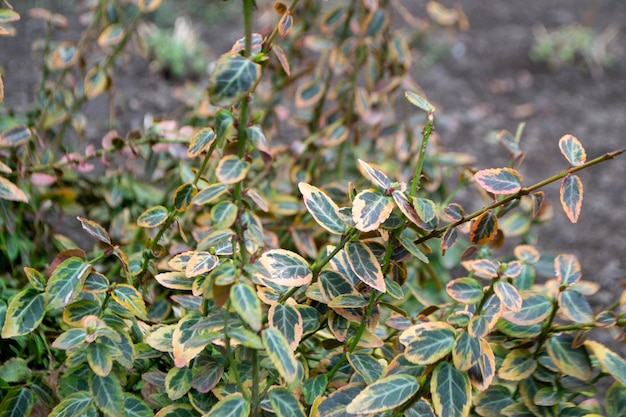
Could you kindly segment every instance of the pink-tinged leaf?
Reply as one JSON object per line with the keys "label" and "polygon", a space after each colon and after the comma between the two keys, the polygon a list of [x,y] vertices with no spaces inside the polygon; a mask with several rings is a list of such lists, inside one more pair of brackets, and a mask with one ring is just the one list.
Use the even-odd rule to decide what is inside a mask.
{"label": "pink-tinged leaf", "polygon": [[367,285],[381,292],[386,292],[386,286],[380,264],[373,253],[366,244],[359,241],[347,243],[345,249],[349,264],[351,269],[360,280]]}
{"label": "pink-tinged leaf", "polygon": [[575,136],[567,134],[560,138],[559,143],[559,148],[564,157],[565,157],[572,166],[577,166],[582,164],[586,162],[586,153],[584,148],[579,140]]}
{"label": "pink-tinged leaf", "polygon": [[462,220],[465,214],[463,208],[460,204],[456,203],[450,203],[443,210],[446,215],[451,221],[456,222]]}
{"label": "pink-tinged leaf", "polygon": [[276,44],[275,43],[272,47],[272,51],[276,56],[279,62],[285,73],[289,76],[290,74],[290,65],[286,55],[284,51],[280,45]]}
{"label": "pink-tinged leaf", "polygon": [[582,182],[578,176],[570,174],[563,178],[560,189],[560,198],[562,207],[567,216],[572,223],[576,223],[579,217],[582,205],[583,195],[583,186]]}
{"label": "pink-tinged leaf", "polygon": [[534,192],[531,196],[532,210],[532,218],[536,218],[540,213],[543,206],[543,203],[545,198],[545,194],[543,191],[539,191],[535,193]]}
{"label": "pink-tinged leaf", "polygon": [[264,276],[263,279],[279,285],[294,287],[308,284],[312,278],[312,273],[309,265],[304,258],[293,252],[281,249],[276,249],[265,252],[258,261],[270,276]]}
{"label": "pink-tinged leaf", "polygon": [[394,190],[392,193],[393,198],[396,204],[403,214],[412,222],[417,225],[421,227],[422,223],[415,209],[413,204],[406,195],[402,192],[398,190]]}
{"label": "pink-tinged leaf", "polygon": [[528,245],[520,245],[515,247],[514,252],[516,258],[521,261],[527,264],[533,264],[537,263],[540,259],[540,254],[538,250],[534,246]]}
{"label": "pink-tinged leaf", "polygon": [[27,203],[29,200],[26,194],[14,184],[5,178],[0,176],[0,199],[12,201],[21,202]]}
{"label": "pink-tinged leaf", "polygon": [[391,186],[391,183],[388,177],[384,172],[360,159],[358,161],[358,168],[361,173],[370,180],[373,184],[379,188],[384,191],[388,190]]}
{"label": "pink-tinged leaf", "polygon": [[442,237],[440,245],[442,252],[445,256],[445,251],[451,248],[458,240],[458,233],[456,228],[448,228]]}
{"label": "pink-tinged leaf", "polygon": [[495,168],[491,169],[485,169],[477,172],[474,176],[477,183],[484,189],[492,194],[503,195],[513,194],[517,192],[521,189],[522,177],[516,170],[509,168]]}
{"label": "pink-tinged leaf", "polygon": [[495,239],[498,229],[498,219],[493,210],[489,210],[476,218],[472,223],[470,229],[470,243],[480,245],[485,244]]}
{"label": "pink-tinged leaf", "polygon": [[108,233],[104,228],[104,227],[94,221],[81,217],[77,217],[81,224],[83,229],[89,234],[104,243],[111,245],[112,241]]}
{"label": "pink-tinged leaf", "polygon": [[279,22],[278,27],[279,34],[282,36],[286,36],[290,33],[292,28],[293,28],[294,22],[293,15],[290,13],[286,13],[284,14],[283,14]]}
{"label": "pink-tinged leaf", "polygon": [[570,286],[580,281],[582,276],[581,265],[577,257],[572,254],[561,254],[556,257],[554,262],[556,277],[560,283]]}
{"label": "pink-tinged leaf", "polygon": [[405,91],[405,98],[413,105],[423,110],[428,113],[431,113],[435,111],[435,107],[424,97],[414,92],[410,91]]}
{"label": "pink-tinged leaf", "polygon": [[518,261],[507,262],[502,275],[503,277],[508,278],[515,278],[521,274],[522,270],[522,263]]}
{"label": "pink-tinged leaf", "polygon": [[477,277],[484,278],[497,278],[500,267],[500,263],[496,261],[488,259],[478,259],[480,260],[466,261],[461,264],[467,269],[474,272]]}
{"label": "pink-tinged leaf", "polygon": [[33,185],[40,186],[48,186],[53,184],[57,182],[57,177],[53,175],[42,173],[35,173],[31,174],[30,179]]}

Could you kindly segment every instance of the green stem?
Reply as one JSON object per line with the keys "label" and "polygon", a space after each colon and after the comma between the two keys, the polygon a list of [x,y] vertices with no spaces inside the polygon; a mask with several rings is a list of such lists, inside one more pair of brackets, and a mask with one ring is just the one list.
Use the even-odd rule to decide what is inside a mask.
{"label": "green stem", "polygon": [[538,338],[537,346],[534,355],[535,359],[541,354],[541,350],[549,332],[553,321],[556,316],[558,309],[558,301],[555,297],[552,302],[552,310],[550,316],[544,325],[542,329],[541,333]]}
{"label": "green stem", "polygon": [[428,146],[429,139],[433,130],[434,117],[431,111],[427,116],[426,124],[425,124],[422,135],[423,136],[418,158],[416,166],[415,174],[412,181],[409,196],[414,197],[417,191],[421,176],[426,153]]}

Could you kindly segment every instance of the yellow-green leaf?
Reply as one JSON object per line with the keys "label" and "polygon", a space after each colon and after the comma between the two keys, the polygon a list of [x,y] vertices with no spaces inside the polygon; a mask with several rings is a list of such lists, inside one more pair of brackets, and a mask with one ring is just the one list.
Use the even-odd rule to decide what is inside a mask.
{"label": "yellow-green leaf", "polygon": [[466,277],[464,278],[458,278],[451,281],[446,285],[446,291],[451,298],[461,303],[468,304],[473,304],[479,302],[483,297],[483,286],[480,282],[473,278]]}
{"label": "yellow-green leaf", "polygon": [[151,12],[155,10],[161,5],[162,1],[163,0],[138,0],[138,4],[139,10],[143,13],[147,13]]}
{"label": "yellow-green leaf", "polygon": [[394,206],[392,199],[376,191],[368,190],[364,190],[355,196],[353,200],[352,217],[356,228],[360,231],[364,232],[377,230],[384,221],[389,217]]}
{"label": "yellow-green leaf", "polygon": [[424,97],[414,92],[410,91],[405,91],[405,98],[413,105],[423,110],[428,113],[431,113],[435,111],[435,107]]}
{"label": "yellow-green leaf", "polygon": [[137,220],[137,224],[139,227],[152,228],[158,227],[166,221],[169,215],[169,213],[166,207],[159,205],[150,208],[146,210],[139,216]]}
{"label": "yellow-green leaf", "polygon": [[583,381],[587,381],[592,376],[592,368],[586,351],[583,347],[573,348],[574,338],[567,334],[553,334],[547,341],[546,346],[548,354],[558,369],[565,374],[576,378]]}
{"label": "yellow-green leaf", "polygon": [[211,185],[203,189],[194,196],[192,203],[196,205],[202,205],[211,203],[215,201],[219,197],[225,193],[228,189],[228,185],[219,183]]}
{"label": "yellow-green leaf", "polygon": [[225,155],[219,162],[215,174],[218,180],[223,184],[233,184],[239,182],[244,179],[251,166],[249,162],[240,159],[235,155]]}
{"label": "yellow-green leaf", "polygon": [[35,398],[31,390],[25,386],[19,386],[11,389],[6,393],[0,404],[0,414],[4,417],[21,417],[30,416],[35,403]]}
{"label": "yellow-green leaf", "polygon": [[98,38],[97,43],[101,48],[105,48],[117,45],[121,42],[125,35],[125,31],[122,25],[116,23],[110,25],[105,29],[103,31]]}
{"label": "yellow-green leaf", "polygon": [[87,347],[87,361],[91,370],[99,376],[106,377],[112,371],[113,359],[111,353],[106,345],[102,343],[90,343]]}
{"label": "yellow-green leaf", "polygon": [[392,375],[379,380],[368,386],[355,397],[351,401],[346,408],[346,412],[350,414],[370,414],[377,413],[393,409],[407,401],[417,392],[419,385],[415,377],[407,375]]}
{"label": "yellow-green leaf", "polygon": [[101,225],[94,221],[78,216],[77,218],[81,224],[82,228],[90,235],[101,241],[110,245],[112,242],[110,237],[107,231]]}
{"label": "yellow-green leaf", "polygon": [[507,354],[498,371],[498,377],[505,380],[514,381],[519,381],[528,377],[534,373],[537,367],[537,363],[530,352],[526,349],[515,349]]}
{"label": "yellow-green leaf", "polygon": [[204,417],[245,417],[249,415],[250,409],[250,404],[244,397],[242,393],[236,393],[229,395],[219,401]]}
{"label": "yellow-green leaf", "polygon": [[77,391],[62,399],[60,403],[54,407],[48,417],[77,417],[87,415],[87,411],[91,408],[93,412],[97,412],[93,406],[93,401],[88,391]]}
{"label": "yellow-green leaf", "polygon": [[305,417],[306,415],[300,403],[294,394],[285,388],[281,387],[274,387],[269,391],[268,396],[274,412],[277,417]]}
{"label": "yellow-green leaf", "polygon": [[187,367],[178,368],[174,367],[169,370],[165,379],[165,389],[170,400],[176,400],[182,397],[191,389],[193,373],[191,369]]}
{"label": "yellow-green leaf", "polygon": [[92,373],[89,377],[89,388],[92,398],[98,409],[108,417],[118,417],[123,415],[123,395],[122,386],[117,378],[111,373],[105,377]]}
{"label": "yellow-green leaf", "polygon": [[214,255],[208,252],[202,251],[194,251],[189,258],[186,264],[185,269],[185,276],[189,278],[198,276],[206,273],[211,271],[218,265],[219,259]]}
{"label": "yellow-green leaf", "polygon": [[261,329],[263,316],[260,302],[254,289],[248,285],[243,283],[237,283],[231,287],[230,298],[232,306],[242,319],[246,323],[255,331],[257,332]]}
{"label": "yellow-green leaf", "polygon": [[186,210],[197,193],[197,186],[191,182],[180,185],[175,192],[174,199],[174,207],[177,212],[182,212]]}
{"label": "yellow-green leaf", "polygon": [[575,136],[567,134],[560,138],[558,145],[560,150],[563,155],[568,161],[572,166],[577,166],[582,164],[586,162],[586,153],[584,148],[579,140]]}
{"label": "yellow-green leaf", "polygon": [[48,281],[44,297],[46,304],[46,310],[49,311],[64,307],[69,304],[80,292],[84,280],[91,269],[91,265],[79,257],[72,256],[61,263],[53,272]]}
{"label": "yellow-green leaf", "polygon": [[92,99],[101,94],[108,88],[109,84],[109,78],[105,71],[102,70],[97,67],[94,67],[88,71],[85,77],[84,84],[84,94],[88,99]]}
{"label": "yellow-green leaf", "polygon": [[358,278],[364,283],[370,287],[375,289],[380,292],[386,292],[386,287],[381,267],[376,257],[368,246],[360,241],[346,243],[345,251],[351,269]]}
{"label": "yellow-green leaf", "polygon": [[570,320],[579,323],[585,323],[593,320],[593,313],[591,307],[588,302],[582,294],[574,289],[567,289],[559,293],[558,300],[561,313]]}
{"label": "yellow-green leaf", "polygon": [[285,336],[291,348],[294,352],[299,345],[303,332],[303,320],[299,310],[291,305],[276,303],[269,308],[268,315],[268,321],[270,326],[279,330]]}
{"label": "yellow-green leaf", "polygon": [[520,311],[522,307],[522,299],[519,293],[515,287],[507,282],[503,280],[498,280],[494,286],[494,291],[497,296],[500,300],[506,309],[516,312]]}
{"label": "yellow-green leaf", "polygon": [[45,311],[44,308],[44,295],[35,289],[29,288],[20,292],[11,298],[6,313],[2,330],[2,338],[6,339],[23,335],[30,333],[36,329],[44,318]]}
{"label": "yellow-green leaf", "polygon": [[277,284],[292,287],[308,284],[312,278],[312,272],[309,265],[305,259],[293,252],[281,249],[276,249],[267,251],[260,257],[258,261],[261,265],[268,272],[269,276],[263,278]]}
{"label": "yellow-green leaf", "polygon": [[277,328],[270,327],[263,330],[262,335],[262,341],[270,360],[281,376],[287,383],[291,383],[295,381],[298,375],[298,367],[297,362],[287,340]]}
{"label": "yellow-green leaf", "polygon": [[147,312],[144,300],[142,295],[138,290],[131,286],[126,284],[117,284],[111,294],[112,298],[134,315],[142,319],[147,319]]}
{"label": "yellow-green leaf", "polygon": [[333,200],[321,190],[301,181],[298,185],[299,189],[303,196],[304,203],[308,211],[318,224],[331,233],[339,235],[344,234],[348,227],[339,214],[339,208]]}
{"label": "yellow-green leaf", "polygon": [[556,257],[554,261],[556,276],[560,283],[569,286],[573,285],[580,280],[582,276],[581,265],[576,255],[570,254],[561,254]]}
{"label": "yellow-green leaf", "polygon": [[193,135],[188,146],[187,155],[189,158],[193,158],[199,155],[210,147],[212,143],[214,143],[216,136],[214,130],[209,127],[200,130]]}
{"label": "yellow-green leaf", "polygon": [[399,340],[405,347],[405,356],[410,362],[421,365],[428,365],[436,362],[450,353],[454,346],[456,335],[454,328],[446,323],[440,322],[424,322],[413,326],[403,332],[400,336]]}

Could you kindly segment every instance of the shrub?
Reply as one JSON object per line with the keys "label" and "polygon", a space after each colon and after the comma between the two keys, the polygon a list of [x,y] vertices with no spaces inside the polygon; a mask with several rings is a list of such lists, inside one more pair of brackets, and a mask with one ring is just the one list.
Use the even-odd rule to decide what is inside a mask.
{"label": "shrub", "polygon": [[[585,337],[589,329],[623,327],[625,297],[596,315],[585,298],[597,288],[583,279],[577,257],[563,253],[548,259],[531,244],[534,227],[548,219],[550,210],[541,187],[560,181],[560,204],[573,223],[579,219],[584,187],[576,172],[620,155],[621,149],[588,160],[582,143],[570,134],[556,142],[568,166],[537,184],[523,184],[521,135],[502,131],[498,137],[511,157],[511,166],[474,170],[472,156],[441,150],[434,132],[436,110],[410,78],[411,33],[391,23],[392,11],[374,1],[350,2],[327,7],[313,1],[274,4],[275,28],[265,34],[252,33],[253,0],[243,0],[244,37],[218,59],[209,78],[207,92],[182,123],[149,120],[145,129],[120,136],[113,130],[103,136],[102,147],[71,141],[71,128],[84,133],[83,104],[97,96],[113,92],[115,65],[128,44],[143,45],[137,26],[161,1],[120,2],[104,0],[92,4],[89,25],[77,43],[51,41],[50,32],[66,18],[39,8],[30,12],[48,24],[48,36],[43,43],[42,83],[25,121],[14,121],[0,134],[3,280],[0,307],[3,339],[0,372],[3,415],[33,416],[36,410],[56,416],[217,416],[274,415],[539,416],[582,416],[602,413],[594,399],[598,382],[607,376],[616,380],[604,396],[608,416],[623,416],[626,399],[626,361],[604,345]],[[482,208],[467,212],[456,195],[464,188],[472,189]],[[432,2],[429,10],[441,23],[463,14]],[[83,233],[52,226],[67,213],[76,214]],[[413,30],[428,31],[432,26],[399,10]],[[2,8],[0,24],[19,18],[16,12]],[[546,280],[537,278],[546,259],[553,268]],[[89,174],[101,164],[100,175]]]}

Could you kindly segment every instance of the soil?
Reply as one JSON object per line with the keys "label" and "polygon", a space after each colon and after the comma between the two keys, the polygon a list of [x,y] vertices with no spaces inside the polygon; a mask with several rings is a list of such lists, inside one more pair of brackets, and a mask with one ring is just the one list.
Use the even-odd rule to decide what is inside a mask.
{"label": "soil", "polygon": [[[558,149],[557,140],[567,132],[579,138],[586,148],[589,158],[626,146],[626,29],[626,0],[529,0],[522,3],[491,1],[466,1],[461,4],[470,22],[469,31],[457,33],[447,54],[433,65],[426,67],[416,57],[414,77],[437,108],[436,126],[443,146],[450,150],[466,152],[479,156],[479,168],[507,166],[509,157],[502,147],[494,143],[493,133],[503,128],[514,132],[519,122],[527,122],[521,142],[527,156],[521,169],[525,184],[531,184],[568,167]],[[580,173],[585,187],[585,196],[580,220],[573,226],[559,208],[557,183],[544,189],[555,208],[554,220],[541,229],[536,246],[541,250],[575,253],[582,263],[584,278],[601,284],[601,289],[592,299],[593,305],[607,305],[619,299],[626,276],[626,192],[626,155]],[[614,65],[593,76],[576,65],[553,70],[544,63],[533,62],[528,56],[534,40],[533,28],[541,24],[549,29],[579,22],[592,27],[598,34],[610,25],[615,25],[621,30],[613,45],[617,58]],[[43,23],[27,18],[26,10],[34,5],[70,13],[73,9],[60,0],[41,1],[24,0],[13,3],[24,18],[16,25],[19,36],[12,38],[0,38],[0,64],[3,68],[7,107],[22,113],[31,98],[39,76],[31,52],[31,41],[44,35]],[[172,98],[172,91],[181,84],[149,73],[145,61],[133,66],[124,68],[117,82],[130,107],[140,111],[119,113],[125,129],[141,127],[144,113],[166,114],[182,106]],[[197,22],[204,40],[210,44],[213,59],[242,35],[235,28],[242,27],[235,19],[235,24],[203,25]],[[108,104],[105,99],[97,99],[87,109],[87,118],[95,121]],[[425,0],[410,2],[412,11],[425,18]],[[86,136],[100,137],[103,126],[94,125]],[[625,345],[612,343],[603,339],[626,356]],[[77,32],[71,29],[60,37],[75,39]],[[183,9],[189,1],[177,0]],[[212,7],[219,8],[224,2],[216,2]],[[453,7],[457,2],[441,1]]]}

